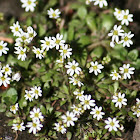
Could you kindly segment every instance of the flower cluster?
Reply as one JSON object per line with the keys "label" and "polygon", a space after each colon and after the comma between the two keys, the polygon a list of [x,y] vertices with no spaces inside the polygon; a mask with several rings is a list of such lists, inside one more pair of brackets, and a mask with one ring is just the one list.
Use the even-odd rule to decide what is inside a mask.
{"label": "flower cluster", "polygon": [[100,8],[103,8],[103,6],[108,6],[107,0],[86,0],[86,4],[90,4],[90,2],[94,2],[94,5],[99,5]]}
{"label": "flower cluster", "polygon": [[119,75],[122,74],[122,78],[124,79],[128,79],[126,78],[130,79],[132,74],[134,74],[134,72],[132,72],[136,69],[134,67],[130,67],[130,64],[123,64],[123,66],[119,68],[120,70],[120,74],[117,72],[116,71],[115,69],[113,72],[112,71],[110,75],[112,78],[112,80],[117,80],[121,78],[121,75]]}
{"label": "flower cluster", "polygon": [[136,115],[138,118],[140,115],[140,101],[137,97],[136,100],[136,105],[132,107],[132,111],[134,112],[133,115]]}
{"label": "flower cluster", "polygon": [[25,90],[25,93],[27,94],[24,95],[25,99],[31,101],[29,102],[33,101],[34,97],[35,99],[39,99],[37,98],[42,96],[42,92],[41,87],[33,86],[35,87],[33,87],[28,91],[29,90]]}

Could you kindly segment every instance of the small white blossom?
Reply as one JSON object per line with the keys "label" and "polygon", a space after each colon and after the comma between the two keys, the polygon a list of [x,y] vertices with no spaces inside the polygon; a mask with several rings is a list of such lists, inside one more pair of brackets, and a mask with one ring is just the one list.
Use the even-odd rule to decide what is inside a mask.
{"label": "small white blossom", "polygon": [[122,41],[121,39],[120,43],[123,43],[123,47],[128,46],[126,47],[131,47],[129,46],[134,44],[133,43],[131,39],[134,35],[135,34],[131,34],[131,30],[129,33],[124,33],[124,36],[122,36]]}
{"label": "small white blossom", "polygon": [[36,100],[37,99],[38,99],[39,96],[42,96],[42,92],[41,87],[40,87],[34,86],[36,87],[32,87],[30,93],[32,93]]}
{"label": "small white blossom", "polygon": [[74,60],[72,62],[68,62],[68,65],[64,66],[69,70],[67,70],[67,74],[70,74],[68,75],[73,76],[75,72],[78,76],[80,74],[81,70],[81,68],[77,66],[80,64]]}
{"label": "small white blossom", "polygon": [[49,11],[48,9],[48,12],[49,18],[56,19],[60,17],[58,16],[62,13],[58,10],[60,9],[53,10],[51,7]]}
{"label": "small white blossom", "polygon": [[29,40],[31,40],[32,42],[32,40],[37,34],[31,26],[27,27],[27,32],[29,36]]}
{"label": "small white blossom", "polygon": [[74,121],[77,121],[78,119],[73,112],[71,112],[67,111],[65,116],[64,114],[61,118],[63,119],[63,122],[67,124],[67,127],[69,127],[71,126],[69,125],[74,126]]}
{"label": "small white blossom", "polygon": [[32,133],[33,131],[33,134],[36,134],[38,130],[39,132],[43,126],[43,125],[39,123],[41,122],[36,120],[32,122],[27,122],[26,128],[27,127],[31,128],[29,129],[29,133]]}
{"label": "small white blossom", "polygon": [[11,75],[12,72],[11,67],[10,68],[8,64],[2,68],[1,72],[5,74],[6,75]]}
{"label": "small white blossom", "polygon": [[140,117],[140,108],[138,108],[134,111],[133,115],[137,115],[135,116]]}
{"label": "small white blossom", "polygon": [[0,87],[2,84],[6,87],[9,85],[7,84],[11,84],[10,83],[11,78],[6,75],[3,75],[1,72],[0,77]]}
{"label": "small white blossom", "polygon": [[125,94],[124,93],[122,94],[119,92],[117,96],[113,96],[113,98],[112,102],[116,103],[115,104],[115,107],[117,107],[121,108],[123,104],[124,105],[127,105],[126,101],[127,103],[127,99],[125,98]]}
{"label": "small white blossom", "polygon": [[69,46],[66,44],[67,45],[63,45],[60,49],[59,51],[61,56],[63,56],[64,59],[68,58],[66,57],[68,57],[69,59],[72,54],[71,50],[72,52],[72,49],[67,47]]}
{"label": "small white blossom", "polygon": [[21,79],[21,74],[19,72],[15,73],[12,77],[12,80],[14,81],[18,81],[17,82]]}
{"label": "small white blossom", "polygon": [[106,0],[91,0],[94,1],[94,5],[99,5],[100,8],[103,8],[103,6],[107,6],[108,4]]}
{"label": "small white blossom", "polygon": [[44,40],[40,40],[40,41],[42,44],[41,45],[42,49],[48,51],[48,50],[53,48],[55,45],[51,37],[45,37]]}
{"label": "small white blossom", "polygon": [[120,69],[120,73],[123,74],[124,79],[128,79],[126,78],[130,79],[131,78],[131,74],[135,74],[134,73],[133,71],[136,69],[134,67],[130,67],[130,64],[124,64],[123,67],[118,68]]}
{"label": "small white blossom", "polygon": [[83,84],[84,85],[79,79],[78,77],[72,77],[68,79],[70,80],[69,83],[72,83],[74,85],[78,85],[80,88]]}
{"label": "small white blossom", "polygon": [[128,9],[126,10],[122,10],[121,23],[123,25],[124,25],[128,26],[129,24],[129,22],[133,22],[133,18],[132,20],[133,14],[129,14],[129,10]]}
{"label": "small white blossom", "polygon": [[2,56],[2,53],[7,54],[7,51],[9,51],[9,48],[6,47],[7,45],[8,44],[3,42],[5,41],[0,41],[0,56]]}
{"label": "small white blossom", "polygon": [[117,127],[118,129],[120,127],[118,119],[117,121],[116,118],[113,118],[113,119],[109,117],[108,116],[108,120],[105,120],[105,122],[107,125],[106,124],[105,129],[108,129],[110,131],[115,130],[113,131],[118,131]]}
{"label": "small white blossom", "polygon": [[40,112],[40,108],[33,108],[33,111],[30,111],[30,118],[32,118],[32,120],[42,120],[44,118],[41,111]]}
{"label": "small white blossom", "polygon": [[81,102],[79,103],[83,105],[84,110],[90,109],[91,105],[93,108],[95,105],[95,100],[93,100],[91,99],[91,95],[84,95],[83,98],[80,99]]}
{"label": "small white blossom", "polygon": [[115,69],[114,71],[110,73],[113,73],[109,75],[112,77],[112,80],[117,80],[122,77],[118,74],[120,73],[115,72],[117,71]]}
{"label": "small white blossom", "polygon": [[118,44],[119,40],[119,36],[123,36],[124,34],[123,35],[124,30],[121,29],[122,27],[120,24],[117,28],[117,25],[114,25],[113,30],[112,29],[108,35],[109,36],[113,37],[112,38],[112,42],[116,41]]}
{"label": "small white blossom", "polygon": [[23,4],[22,3],[22,8],[25,8],[25,11],[28,12],[29,11],[34,12],[36,5],[36,0],[20,0]]}
{"label": "small white blossom", "polygon": [[10,106],[10,111],[14,113],[15,115],[16,113],[16,112],[18,109],[18,103],[17,103],[14,105]]}
{"label": "small white blossom", "polygon": [[80,112],[82,109],[74,105],[71,107],[73,109],[73,113],[76,115],[80,115],[82,113]]}
{"label": "small white blossom", "polygon": [[27,57],[26,54],[26,48],[19,47],[15,47],[16,51],[13,53],[18,54],[18,59],[21,59],[21,61],[25,61],[26,57]]}
{"label": "small white blossom", "polygon": [[36,58],[42,59],[44,57],[43,54],[44,51],[39,48],[36,48],[34,45],[33,47],[33,51],[36,55]]}
{"label": "small white blossom", "polygon": [[59,48],[59,46],[63,46],[65,42],[65,40],[63,40],[63,35],[60,35],[59,33],[55,36],[57,37],[53,37],[52,36],[53,44],[56,48],[57,51]]}
{"label": "small white blossom", "polygon": [[25,126],[22,126],[25,124],[23,122],[19,124],[13,124],[12,130],[13,128],[15,131],[19,130],[17,131],[21,131],[25,130]]}
{"label": "small white blossom", "polygon": [[58,124],[60,123],[55,123],[55,125],[54,129],[57,130],[57,131],[62,133],[62,134],[66,133],[66,128],[62,125]]}
{"label": "small white blossom", "polygon": [[26,94],[24,95],[25,99],[31,101],[29,102],[33,101],[34,96],[31,92],[30,94],[30,91],[26,90],[25,91]]}
{"label": "small white blossom", "polygon": [[10,28],[14,36],[19,36],[21,34],[22,30],[20,26],[18,21],[17,20],[15,24],[14,22],[12,27],[11,25]]}
{"label": "small white blossom", "polygon": [[76,94],[76,99],[82,100],[80,99],[84,98],[84,94],[83,96],[84,91],[79,92],[81,91],[74,91],[75,92],[73,92],[75,96]]}
{"label": "small white blossom", "polygon": [[99,109],[96,105],[95,108],[93,108],[91,112],[89,113],[93,115],[93,118],[97,118],[97,120],[99,120],[103,118],[103,114],[104,115],[106,114],[104,112],[100,112],[102,111],[102,107],[99,107]]}
{"label": "small white blossom", "polygon": [[90,62],[91,67],[89,69],[89,73],[95,72],[93,73],[96,75],[98,75],[98,73],[101,73],[101,69],[103,69],[105,67],[101,65],[103,64],[98,64],[98,62],[96,61],[94,62]]}
{"label": "small white blossom", "polygon": [[116,20],[119,20],[120,21],[122,17],[122,10],[121,10],[117,8],[115,8],[114,16],[118,19]]}

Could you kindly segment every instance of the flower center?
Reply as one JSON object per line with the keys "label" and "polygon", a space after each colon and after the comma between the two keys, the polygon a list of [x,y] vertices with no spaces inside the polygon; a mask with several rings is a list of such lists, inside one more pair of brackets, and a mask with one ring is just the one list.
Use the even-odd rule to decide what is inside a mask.
{"label": "flower center", "polygon": [[18,123],[17,128],[20,129],[21,127],[20,123],[19,125]]}
{"label": "flower center", "polygon": [[51,15],[54,17],[56,17],[56,14],[54,13]]}
{"label": "flower center", "polygon": [[74,65],[72,65],[71,69],[75,70],[76,68],[76,66]]}
{"label": "flower center", "polygon": [[1,46],[0,44],[0,50],[4,49],[3,48],[2,44]]}
{"label": "flower center", "polygon": [[126,69],[128,68],[124,69],[124,73],[128,73],[128,69]]}
{"label": "flower center", "polygon": [[25,52],[21,50],[20,53],[20,55],[24,55]]}
{"label": "flower center", "polygon": [[38,50],[37,49],[36,54],[40,54],[40,51]]}
{"label": "flower center", "polygon": [[7,79],[3,76],[2,78],[1,76],[1,80],[4,81]]}
{"label": "flower center", "polygon": [[9,70],[10,69],[6,67],[5,70],[5,72],[8,72]]}
{"label": "flower center", "polygon": [[89,100],[85,100],[84,102],[85,104],[89,104]]}
{"label": "flower center", "polygon": [[113,35],[118,35],[118,31],[116,30],[114,30]]}
{"label": "flower center", "polygon": [[17,27],[16,26],[15,31],[19,31],[19,28]]}
{"label": "flower center", "polygon": [[121,14],[121,12],[122,11],[118,10],[118,14]]}
{"label": "flower center", "polygon": [[33,37],[35,35],[33,33],[29,33],[29,37]]}
{"label": "flower center", "polygon": [[80,93],[78,93],[77,96],[82,96],[82,94]]}
{"label": "flower center", "polygon": [[117,77],[119,75],[116,73],[114,73],[114,76]]}
{"label": "flower center", "polygon": [[129,40],[130,39],[126,36],[124,39],[125,42]]}
{"label": "flower center", "polygon": [[93,69],[96,70],[97,70],[97,66],[93,66]]}
{"label": "flower center", "polygon": [[96,114],[99,115],[100,113],[100,111],[96,110]]}
{"label": "flower center", "polygon": [[32,126],[36,128],[37,124],[35,123],[33,123]]}
{"label": "flower center", "polygon": [[32,0],[28,0],[27,4],[28,2],[28,5],[31,5],[32,2],[30,1]]}
{"label": "flower center", "polygon": [[35,90],[35,94],[38,94],[40,92],[37,90]]}
{"label": "flower center", "polygon": [[23,41],[27,39],[25,38],[27,37],[23,36],[21,38]]}
{"label": "flower center", "polygon": [[11,109],[13,110],[16,110],[16,107],[14,106],[13,105]]}
{"label": "flower center", "polygon": [[67,121],[71,121],[72,120],[70,116],[68,116],[67,119]]}
{"label": "flower center", "polygon": [[113,121],[109,124],[113,127],[114,126],[114,122]]}
{"label": "flower center", "polygon": [[75,108],[75,111],[79,111],[79,109],[77,108]]}
{"label": "flower center", "polygon": [[67,52],[67,50],[63,50],[63,53],[66,54]]}
{"label": "flower center", "polygon": [[123,19],[124,17],[124,19],[128,19],[128,15],[124,15]]}
{"label": "flower center", "polygon": [[118,102],[122,102],[122,98],[118,98]]}
{"label": "flower center", "polygon": [[35,113],[35,115],[34,116],[38,118],[39,117],[39,113]]}
{"label": "flower center", "polygon": [[46,41],[46,45],[48,45],[49,47],[50,43],[49,41],[48,41]]}
{"label": "flower center", "polygon": [[60,127],[59,125],[59,131],[63,130],[62,129],[61,125]]}
{"label": "flower center", "polygon": [[27,95],[30,99],[31,98],[31,94],[28,93]]}

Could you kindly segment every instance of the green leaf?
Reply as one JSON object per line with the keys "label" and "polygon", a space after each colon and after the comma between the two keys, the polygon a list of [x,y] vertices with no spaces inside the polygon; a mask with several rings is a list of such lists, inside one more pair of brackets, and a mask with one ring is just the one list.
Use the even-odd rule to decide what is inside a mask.
{"label": "green leaf", "polygon": [[67,134],[66,135],[68,140],[70,140],[72,137],[72,133],[71,132],[67,132]]}
{"label": "green leaf", "polygon": [[39,35],[40,37],[44,35],[46,32],[46,30],[42,24],[40,24],[38,25],[39,31]]}
{"label": "green leaf", "polygon": [[86,19],[86,23],[89,28],[92,32],[95,32],[97,29],[96,25],[96,21],[95,18],[94,18],[91,16],[87,16]]}
{"label": "green leaf", "polygon": [[2,103],[0,105],[0,112],[5,112],[6,110],[6,105]]}
{"label": "green leaf", "polygon": [[68,40],[71,41],[73,40],[74,36],[74,27],[72,26],[70,26],[68,30]]}
{"label": "green leaf", "polygon": [[90,57],[95,57],[100,58],[102,56],[103,52],[103,48],[99,46],[100,47],[97,47],[92,51],[90,55],[92,56]]}
{"label": "green leaf", "polygon": [[128,53],[128,59],[132,60],[136,60],[138,57],[138,50],[135,49],[131,51]]}
{"label": "green leaf", "polygon": [[89,36],[81,36],[78,42],[79,43],[83,45],[83,46],[86,45],[90,44],[91,42],[91,40]]}
{"label": "green leaf", "polygon": [[18,65],[26,69],[27,71],[29,64],[30,64],[32,60],[31,59],[29,60],[24,61],[18,60],[17,61]]}
{"label": "green leaf", "polygon": [[13,104],[15,104],[18,98],[18,97],[16,89],[12,88],[8,89],[7,91],[3,93],[2,98],[2,102],[4,102],[8,105]]}
{"label": "green leaf", "polygon": [[25,98],[24,99],[24,95],[19,101],[18,104],[19,102],[19,107],[22,109],[27,106],[27,102]]}
{"label": "green leaf", "polygon": [[78,8],[78,12],[77,13],[80,19],[82,19],[82,20],[86,18],[87,13],[87,9],[83,6],[82,6]]}
{"label": "green leaf", "polygon": [[43,115],[46,115],[46,108],[42,105],[40,105],[40,109]]}
{"label": "green leaf", "polygon": [[116,93],[119,86],[119,82],[115,82],[113,85],[114,89],[114,93]]}

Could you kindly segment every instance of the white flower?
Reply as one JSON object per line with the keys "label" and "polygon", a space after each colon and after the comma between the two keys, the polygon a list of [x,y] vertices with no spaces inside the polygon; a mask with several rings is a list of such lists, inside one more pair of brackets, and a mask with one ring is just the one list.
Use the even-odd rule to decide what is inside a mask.
{"label": "white flower", "polygon": [[[120,127],[118,119],[117,121],[116,118],[113,118],[113,119],[109,117],[108,116],[108,120],[105,120],[105,122],[107,125],[106,124],[105,129],[107,129],[110,131],[115,130],[113,131],[117,131],[119,129],[116,129]],[[110,129],[108,129],[108,128],[109,128]]]}
{"label": "white flower", "polygon": [[122,36],[122,41],[121,39],[120,43],[123,43],[123,47],[128,46],[126,47],[131,47],[129,46],[134,44],[133,43],[131,39],[134,35],[135,34],[131,34],[131,30],[129,33],[124,33],[124,36]]}
{"label": "white flower", "polygon": [[63,35],[60,35],[59,33],[55,36],[57,37],[52,37],[53,43],[53,44],[56,48],[58,51],[59,47],[59,46],[63,46],[65,42],[66,41],[61,39],[63,39]]}
{"label": "white flower", "polygon": [[117,80],[122,77],[118,74],[120,73],[115,72],[117,71],[115,69],[114,71],[110,73],[113,73],[109,75],[112,77],[112,80]]}
{"label": "white flower", "polygon": [[0,86],[3,84],[6,88],[9,83],[10,85],[10,82],[11,78],[6,75],[3,75],[1,72],[0,77]]}
{"label": "white flower", "polygon": [[59,10],[60,9],[53,10],[51,7],[49,11],[48,9],[48,12],[49,18],[57,19],[61,13]]}
{"label": "white flower", "polygon": [[18,54],[18,59],[21,59],[21,61],[25,61],[26,57],[27,57],[26,54],[26,48],[19,47],[15,47],[16,51],[13,53]]}
{"label": "white flower", "polygon": [[42,96],[42,92],[41,87],[40,87],[34,86],[36,87],[31,88],[30,94],[31,92],[35,98],[36,99],[38,99],[39,96]]}
{"label": "white flower", "polygon": [[25,130],[25,126],[22,126],[25,124],[23,122],[19,124],[13,124],[12,130],[13,128],[16,132],[17,130],[21,131]]}
{"label": "white flower", "polygon": [[65,60],[67,56],[69,59],[72,54],[72,51],[71,53],[72,49],[67,47],[69,46],[66,44],[67,45],[62,45],[59,51],[61,56],[63,56],[63,57]]}
{"label": "white flower", "polygon": [[113,96],[113,98],[112,102],[116,103],[115,104],[115,108],[116,107],[120,106],[118,107],[121,108],[123,104],[124,105],[127,105],[126,101],[127,103],[127,99],[125,98],[125,94],[124,93],[122,94],[119,92],[117,96]]}
{"label": "white flower", "polygon": [[134,74],[133,70],[135,70],[135,68],[134,67],[130,67],[130,64],[124,64],[123,67],[118,68],[120,69],[120,73],[123,74],[124,79],[128,79],[126,78],[130,79],[131,78],[131,74]]}
{"label": "white flower", "polygon": [[72,83],[74,85],[78,85],[80,88],[83,84],[84,85],[79,79],[78,77],[70,77],[72,78],[68,78],[70,79],[69,83]]}
{"label": "white flower", "polygon": [[30,94],[30,91],[26,90],[25,91],[26,94],[24,95],[25,99],[31,101],[29,102],[33,101],[34,96],[31,92]]}
{"label": "white flower", "polygon": [[28,28],[27,26],[27,32],[29,36],[29,40],[31,40],[32,42],[32,40],[37,34],[30,25]]}
{"label": "white flower", "polygon": [[95,72],[93,73],[96,75],[98,75],[98,73],[101,73],[101,69],[103,69],[105,67],[101,65],[103,64],[98,64],[98,62],[96,61],[94,62],[89,63],[91,64],[91,67],[89,69],[89,73]]}
{"label": "white flower", "polygon": [[25,9],[26,12],[31,11],[32,13],[35,9],[36,5],[35,1],[36,3],[36,0],[20,0],[23,4],[22,3],[22,8],[26,8]]}
{"label": "white flower", "polygon": [[108,4],[106,0],[93,0],[91,1],[95,1],[94,4],[95,5],[99,5],[100,8],[104,7],[102,6],[107,6]]}
{"label": "white flower", "polygon": [[113,49],[115,46],[115,42],[111,41],[110,44],[110,45]]}
{"label": "white flower", "polygon": [[18,109],[18,103],[17,103],[14,105],[10,106],[10,111],[14,113],[15,115],[16,113],[16,112]]}
{"label": "white flower", "polygon": [[7,45],[8,44],[3,42],[5,41],[0,41],[0,56],[2,56],[2,53],[7,54],[7,51],[10,49],[6,47]]}
{"label": "white flower", "polygon": [[40,40],[41,43],[44,43],[42,44],[41,45],[41,46],[43,50],[47,50],[48,52],[48,50],[53,48],[55,45],[51,37],[45,37],[44,40]]}
{"label": "white flower", "polygon": [[140,109],[140,101],[137,97],[136,100],[136,104]]}
{"label": "white flower", "polygon": [[122,20],[121,23],[123,26],[125,24],[127,27],[129,24],[129,22],[133,22],[133,18],[132,20],[133,14],[129,14],[129,10],[128,9],[126,10],[122,10],[122,14],[121,19]]}
{"label": "white flower", "polygon": [[64,60],[62,56],[60,59],[56,60],[56,64],[63,64],[64,62]]}
{"label": "white flower", "polygon": [[140,109],[139,108],[135,110],[133,114],[133,115],[137,115],[135,116],[140,117]]}
{"label": "white flower", "polygon": [[14,22],[12,27],[11,25],[10,28],[14,36],[20,36],[22,29],[21,29],[18,21],[17,20],[15,24]]}
{"label": "white flower", "polygon": [[5,74],[6,75],[11,75],[12,72],[11,67],[10,68],[8,64],[2,68],[1,72]]}
{"label": "white flower", "polygon": [[67,127],[69,127],[71,126],[69,125],[74,126],[74,121],[77,121],[78,118],[74,116],[76,115],[72,112],[67,111],[66,114],[67,115],[63,115],[61,118],[63,119],[63,122],[67,124]]}
{"label": "white flower", "polygon": [[123,32],[125,31],[121,29],[122,27],[120,24],[117,28],[117,25],[114,25],[113,31],[112,29],[109,34],[108,35],[108,36],[112,36],[112,42],[116,41],[118,44],[119,40],[119,36],[123,36],[124,35]]}
{"label": "white flower", "polygon": [[114,16],[118,19],[116,20],[119,20],[120,21],[122,17],[122,10],[121,10],[117,8],[115,8]]}
{"label": "white flower", "polygon": [[44,57],[43,54],[44,51],[39,48],[36,48],[34,45],[33,47],[33,51],[36,55],[36,58],[42,59]]}
{"label": "white flower", "polygon": [[80,112],[82,109],[74,105],[71,107],[73,109],[73,113],[76,115],[80,115],[82,113]]}
{"label": "white flower", "polygon": [[84,91],[81,91],[81,92],[77,90],[73,92],[74,94],[75,96],[76,94],[76,99],[82,100],[81,99],[85,97],[83,95]]}
{"label": "white flower", "polygon": [[[26,44],[26,45],[30,43],[31,42],[31,38],[30,38],[28,33],[22,31],[20,35],[19,34],[19,38],[16,39],[16,43],[15,46],[19,46],[20,44]],[[23,46],[24,45],[22,45],[22,46]]]}
{"label": "white flower", "polygon": [[103,118],[103,114],[104,115],[106,114],[104,112],[100,112],[102,111],[102,107],[99,107],[99,109],[96,105],[95,108],[94,107],[90,113],[91,114],[93,114],[93,118],[97,118],[97,120],[99,120]]}
{"label": "white flower", "polygon": [[13,82],[14,80],[18,82],[21,78],[21,74],[19,72],[15,73],[12,77]]}
{"label": "white flower", "polygon": [[33,111],[30,111],[30,118],[32,118],[32,120],[42,120],[44,118],[41,111],[40,112],[40,108],[35,108],[34,106]]}
{"label": "white flower", "polygon": [[57,130],[57,131],[62,133],[62,134],[66,133],[66,128],[62,125],[58,124],[60,123],[55,123],[55,125],[54,129]]}
{"label": "white flower", "polygon": [[29,129],[29,133],[33,132],[33,134],[36,134],[38,130],[39,132],[43,126],[43,125],[39,123],[41,122],[36,120],[32,122],[28,122],[26,126],[27,127],[31,128]]}
{"label": "white flower", "polygon": [[90,109],[91,105],[92,107],[95,106],[95,100],[93,100],[91,99],[91,95],[84,95],[83,98],[80,99],[81,102],[79,103],[83,105],[84,109],[85,110]]}
{"label": "white flower", "polygon": [[68,75],[73,76],[73,75],[75,72],[78,76],[80,74],[81,70],[81,68],[77,66],[80,64],[74,60],[72,62],[68,62],[68,65],[64,66],[69,70],[67,70],[67,74],[70,74]]}

